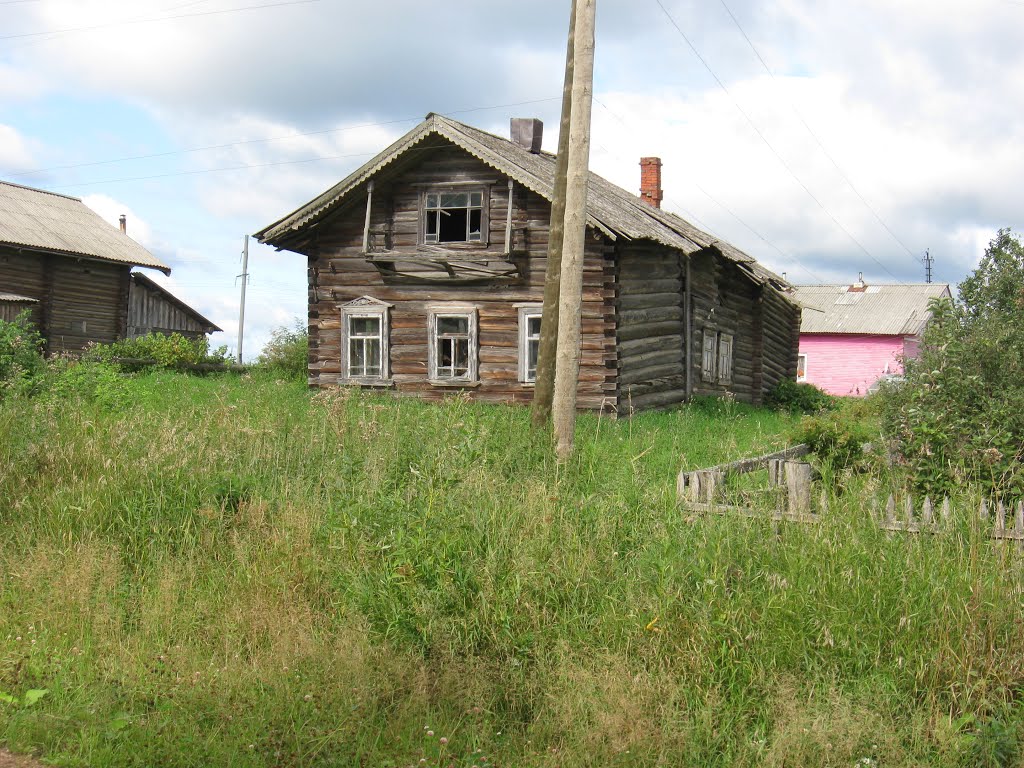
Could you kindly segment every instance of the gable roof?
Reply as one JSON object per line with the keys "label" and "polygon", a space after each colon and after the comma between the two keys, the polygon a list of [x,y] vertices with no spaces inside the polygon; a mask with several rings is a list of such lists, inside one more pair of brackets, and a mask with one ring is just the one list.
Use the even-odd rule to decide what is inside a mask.
{"label": "gable roof", "polygon": [[197,323],[203,327],[205,333],[219,332],[223,330],[210,321],[189,305],[172,294],[168,290],[140,272],[132,272],[131,277],[135,284],[158,293],[162,299],[175,306],[194,319]]}
{"label": "gable roof", "polygon": [[863,290],[850,291],[850,285],[811,285],[794,287],[796,300],[806,308],[802,314],[801,333],[861,334],[914,336],[923,330],[931,316],[928,306],[932,299],[952,296],[948,284],[866,285]]}
{"label": "gable roof", "polygon": [[[347,195],[418,144],[435,135],[445,139],[550,202],[554,196],[555,155],[547,152],[533,153],[511,141],[431,112],[423,122],[343,180],[306,204],[254,234],[260,241],[281,247],[289,236],[318,221],[335,209]],[[735,263],[757,283],[770,285],[781,292],[791,288],[784,279],[759,264],[753,257],[701,230],[675,214],[650,206],[634,195],[592,172],[589,176],[587,224],[613,240],[649,240],[690,254],[707,247],[715,247],[726,258]]]}
{"label": "gable roof", "polygon": [[169,275],[170,268],[117,228],[109,224],[77,198],[6,182],[0,180],[0,243],[20,247],[158,269]]}

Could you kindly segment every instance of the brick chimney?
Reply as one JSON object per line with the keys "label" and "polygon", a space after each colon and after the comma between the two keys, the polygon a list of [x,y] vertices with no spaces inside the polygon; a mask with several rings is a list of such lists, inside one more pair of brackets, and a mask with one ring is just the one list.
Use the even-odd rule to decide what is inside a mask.
{"label": "brick chimney", "polygon": [[511,140],[521,147],[535,154],[540,153],[543,136],[543,124],[541,120],[534,118],[511,118],[510,125]]}
{"label": "brick chimney", "polygon": [[661,176],[662,160],[657,157],[642,157],[640,161],[641,175],[640,196],[644,203],[660,209],[663,196],[661,185]]}
{"label": "brick chimney", "polygon": [[122,233],[126,233],[126,215],[122,213],[119,217],[120,229]]}

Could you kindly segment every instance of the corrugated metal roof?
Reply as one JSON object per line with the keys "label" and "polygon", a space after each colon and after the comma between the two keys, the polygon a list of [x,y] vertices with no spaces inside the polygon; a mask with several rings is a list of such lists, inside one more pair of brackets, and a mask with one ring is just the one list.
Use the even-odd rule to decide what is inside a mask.
{"label": "corrugated metal roof", "polygon": [[[260,241],[276,245],[333,210],[349,192],[368,180],[407,151],[431,136],[441,136],[547,200],[553,198],[555,155],[545,152],[533,153],[511,141],[439,115],[431,114],[419,125],[342,181],[305,205],[255,234]],[[647,205],[639,197],[590,172],[588,195],[588,224],[614,240],[619,238],[654,241],[689,254],[710,246],[717,248],[727,258],[736,263],[758,283],[769,284],[779,290],[788,290],[789,286],[784,279],[759,264],[753,257],[699,229],[675,214]]]}
{"label": "corrugated metal roof", "polygon": [[801,333],[866,334],[889,335],[915,335],[921,332],[930,317],[928,306],[931,299],[951,296],[948,284],[866,285],[863,290],[850,291],[850,285],[823,285],[795,286],[795,298],[803,307]]}
{"label": "corrugated metal roof", "polygon": [[170,268],[117,228],[106,222],[79,199],[55,193],[0,181],[0,243],[158,269],[169,274]]}
{"label": "corrugated metal roof", "polygon": [[37,303],[36,299],[9,293],[0,293],[0,302],[19,303]]}

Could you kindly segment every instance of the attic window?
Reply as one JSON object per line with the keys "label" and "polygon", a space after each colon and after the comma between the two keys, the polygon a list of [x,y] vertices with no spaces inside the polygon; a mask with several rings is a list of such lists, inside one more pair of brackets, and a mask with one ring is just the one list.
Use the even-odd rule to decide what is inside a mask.
{"label": "attic window", "polygon": [[482,190],[473,191],[445,191],[427,192],[424,196],[424,243],[484,242],[484,194]]}

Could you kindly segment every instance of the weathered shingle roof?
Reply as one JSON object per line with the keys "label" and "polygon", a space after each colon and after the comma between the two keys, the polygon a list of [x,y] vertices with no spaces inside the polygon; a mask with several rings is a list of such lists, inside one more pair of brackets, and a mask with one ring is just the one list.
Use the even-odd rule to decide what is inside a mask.
{"label": "weathered shingle roof", "polygon": [[[511,141],[436,114],[431,114],[419,125],[339,183],[300,208],[255,234],[259,241],[275,245],[332,211],[348,194],[418,144],[432,136],[439,136],[460,147],[478,159],[549,201],[553,198],[555,155],[545,152],[533,153]],[[701,230],[675,214],[647,205],[639,197],[590,172],[588,196],[588,224],[613,239],[649,240],[689,253],[712,246],[750,275],[756,282],[787,291],[789,286],[784,279],[759,264],[753,257]]]}
{"label": "weathered shingle roof", "polygon": [[863,291],[851,291],[849,285],[823,285],[795,286],[795,299],[806,308],[802,314],[801,333],[864,334],[887,335],[915,335],[921,332],[930,317],[928,306],[931,299],[951,296],[948,284],[867,285]]}
{"label": "weathered shingle roof", "polygon": [[36,299],[15,294],[9,293],[0,293],[0,302],[15,303],[38,303]]}
{"label": "weathered shingle roof", "polygon": [[170,268],[117,228],[106,222],[79,199],[55,193],[0,181],[0,244],[6,244],[158,269],[169,274]]}

